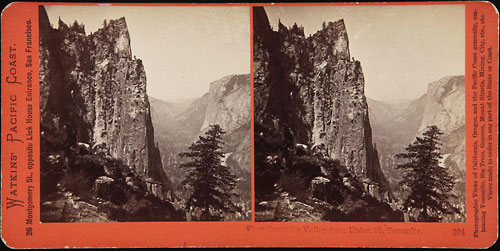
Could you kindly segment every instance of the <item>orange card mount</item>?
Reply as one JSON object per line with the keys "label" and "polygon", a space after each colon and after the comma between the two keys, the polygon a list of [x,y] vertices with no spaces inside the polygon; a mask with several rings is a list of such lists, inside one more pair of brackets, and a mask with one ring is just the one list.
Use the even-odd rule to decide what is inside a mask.
{"label": "orange card mount", "polygon": [[1,237],[6,245],[13,248],[149,247],[401,247],[488,248],[498,239],[498,10],[489,2],[448,2],[243,4],[37,3],[17,2],[6,6],[2,12]]}

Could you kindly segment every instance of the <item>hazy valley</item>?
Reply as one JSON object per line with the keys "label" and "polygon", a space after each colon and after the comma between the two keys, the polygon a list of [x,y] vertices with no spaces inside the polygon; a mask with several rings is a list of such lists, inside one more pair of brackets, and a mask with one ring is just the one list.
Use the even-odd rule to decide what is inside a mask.
{"label": "hazy valley", "polygon": [[225,77],[210,84],[209,91],[201,97],[197,99],[180,103],[168,102],[157,99],[151,98],[152,119],[166,174],[170,179],[175,190],[176,198],[186,197],[186,191],[179,185],[185,176],[185,171],[178,167],[183,160],[178,154],[187,151],[188,146],[207,129],[209,125],[217,123],[226,131],[224,142],[225,163],[230,166],[232,171],[239,177],[237,188],[237,193],[242,197],[237,201],[245,210],[247,215],[243,218],[249,220],[250,214],[251,187],[250,142],[250,75],[233,75]]}
{"label": "hazy valley", "polygon": [[86,34],[84,25],[77,22],[68,25],[59,19],[56,29],[51,25],[44,6],[40,6],[40,86],[41,158],[41,222],[163,221],[175,221],[196,220],[184,203],[193,191],[188,191],[179,185],[185,177],[186,169],[179,168],[181,160],[177,154],[188,151],[188,147],[207,132],[210,125],[218,124],[226,133],[222,141],[224,156],[223,162],[236,176],[236,199],[232,202],[242,210],[220,215],[222,220],[248,220],[250,216],[250,75],[236,75],[228,76],[207,85],[208,92],[200,98],[172,104],[148,96],[146,74],[142,60],[135,57],[132,52],[129,32],[126,19],[106,20],[96,32]]}
{"label": "hazy valley", "polygon": [[[394,154],[403,152],[406,146],[418,136],[420,137],[426,126],[437,125],[444,133],[441,140],[443,157],[442,162],[444,166],[448,167],[457,180],[454,191],[458,197],[454,202],[462,211],[465,216],[465,96],[465,85],[464,76],[449,76],[436,81],[429,84],[427,92],[417,99],[398,104],[386,103],[367,98],[371,123],[373,130],[373,139],[378,150],[382,169],[389,182],[394,193],[401,194],[399,183],[402,174],[400,170],[395,169],[398,161]],[[458,221],[464,221],[463,215],[449,220]]]}

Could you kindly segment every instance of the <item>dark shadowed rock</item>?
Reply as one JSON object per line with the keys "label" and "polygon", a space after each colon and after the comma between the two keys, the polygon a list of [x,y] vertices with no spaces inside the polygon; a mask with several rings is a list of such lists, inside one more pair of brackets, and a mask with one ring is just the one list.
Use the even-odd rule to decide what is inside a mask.
{"label": "dark shadowed rock", "polygon": [[372,143],[372,135],[366,99],[364,93],[364,78],[360,62],[350,58],[349,43],[346,28],[343,20],[327,23],[321,30],[309,37],[305,37],[302,28],[295,25],[289,29],[280,23],[276,32],[272,30],[264,10],[260,7],[254,7],[254,14],[254,98],[255,111],[256,137],[273,137],[283,149],[293,149],[297,143],[306,145],[315,153],[339,160],[355,176],[366,177],[386,188],[386,181],[379,164],[377,152]]}
{"label": "dark shadowed rock", "polygon": [[109,197],[111,194],[113,186],[112,184],[115,182],[114,179],[111,178],[106,176],[100,176],[102,177],[98,177],[95,181],[94,189],[97,195],[98,196],[104,199],[109,199]]}
{"label": "dark shadowed rock", "polygon": [[327,201],[326,197],[329,192],[328,190],[329,186],[330,180],[326,178],[320,176],[313,179],[311,182],[310,190],[313,197]]}
{"label": "dark shadowed rock", "polygon": [[[141,60],[132,56],[130,38],[125,18],[105,21],[102,28],[87,36],[83,25],[75,22],[70,26],[59,20],[57,29],[51,27],[44,6],[39,6],[40,42],[39,52],[40,86],[40,146],[41,203],[41,221],[139,221],[149,221],[180,220],[184,218],[165,198],[163,194],[172,189],[163,169],[159,151],[155,144],[149,99],[146,93],[146,74]],[[61,203],[65,205],[60,213]],[[154,182],[154,186],[147,185]]]}
{"label": "dark shadowed rock", "polygon": [[364,93],[365,81],[360,62],[350,57],[349,42],[344,20],[325,23],[322,29],[306,38],[303,28],[295,24],[289,28],[279,22],[277,31],[272,30],[263,7],[254,7],[254,42],[253,46],[254,70],[255,172],[256,221],[398,221],[402,220],[385,200],[391,200],[391,192],[380,166],[378,152],[373,142],[367,101]]}
{"label": "dark shadowed rock", "polygon": [[69,27],[59,20],[59,28],[55,29],[50,26],[44,8],[40,7],[40,52],[40,116],[43,152],[48,151],[65,150],[66,154],[80,142],[85,145],[100,146],[102,153],[124,160],[126,164],[141,176],[150,177],[167,186],[169,182],[163,170],[159,153],[155,146],[153,129],[150,112],[150,106],[146,90],[146,77],[142,60],[132,57],[129,34],[125,18],[110,21],[102,28],[90,35],[86,35],[82,26],[76,23]]}

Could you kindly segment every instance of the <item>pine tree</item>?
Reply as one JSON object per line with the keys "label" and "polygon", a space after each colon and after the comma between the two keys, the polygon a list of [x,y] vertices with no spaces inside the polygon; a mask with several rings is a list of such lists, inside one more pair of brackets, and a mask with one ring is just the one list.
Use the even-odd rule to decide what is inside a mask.
{"label": "pine tree", "polygon": [[179,154],[182,157],[187,157],[191,161],[181,164],[180,167],[188,169],[188,173],[182,184],[190,186],[193,190],[186,203],[186,209],[194,208],[202,211],[200,220],[224,220],[224,213],[238,211],[242,211],[232,202],[231,198],[239,196],[233,191],[236,184],[236,176],[232,174],[228,167],[222,164],[222,159],[224,155],[221,150],[223,144],[221,140],[224,132],[219,125],[211,125],[208,131],[189,147],[190,151]]}
{"label": "pine tree", "polygon": [[408,187],[411,191],[404,203],[404,207],[408,209],[415,209],[419,212],[418,221],[440,221],[445,214],[460,213],[458,209],[451,204],[449,200],[457,197],[452,192],[455,182],[454,177],[449,173],[447,168],[439,165],[439,161],[442,157],[440,150],[439,136],[443,134],[437,126],[428,126],[422,137],[417,137],[415,141],[409,145],[404,153],[397,154],[396,157],[409,160],[406,163],[397,165],[397,169],[403,169],[405,173],[400,185]]}

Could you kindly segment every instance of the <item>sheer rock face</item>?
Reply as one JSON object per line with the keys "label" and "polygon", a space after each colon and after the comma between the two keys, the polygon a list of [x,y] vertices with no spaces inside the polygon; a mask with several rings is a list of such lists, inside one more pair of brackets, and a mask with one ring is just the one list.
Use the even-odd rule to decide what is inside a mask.
{"label": "sheer rock face", "polygon": [[[464,76],[449,76],[433,82],[428,85],[427,92],[419,98],[410,102],[406,107],[381,102],[373,100],[369,100],[371,111],[370,115],[374,124],[374,135],[378,144],[383,148],[391,148],[391,154],[401,151],[418,136],[422,134],[428,126],[435,125],[444,133],[441,138],[442,148],[442,154],[447,156],[447,161],[453,160],[454,171],[465,171],[465,83]],[[395,145],[398,149],[393,149]],[[378,118],[384,117],[384,120]]]}
{"label": "sheer rock face", "polygon": [[404,151],[406,146],[422,135],[427,126],[436,125],[444,133],[441,137],[441,152],[443,156],[442,162],[451,172],[457,180],[454,191],[458,198],[458,204],[465,208],[465,90],[465,80],[463,76],[448,76],[428,84],[427,92],[419,98],[408,102],[406,106],[385,103],[369,99],[370,113],[370,118],[373,123],[374,139],[380,152],[381,164],[384,172],[393,187],[397,187],[402,174],[400,170],[395,169],[398,162],[394,155]]}
{"label": "sheer rock face", "polygon": [[247,123],[250,117],[250,77],[247,73],[246,75],[231,75],[215,81],[210,84],[207,109],[204,122],[201,128],[201,131],[206,130],[210,124],[217,123],[225,130],[232,131],[242,126]]}
{"label": "sheer rock face", "polygon": [[224,150],[227,158],[226,162],[230,161],[239,174],[250,174],[251,144],[251,134],[250,129],[251,109],[250,74],[243,75],[230,75],[211,83],[208,94],[208,103],[203,124],[200,130],[200,135],[203,135],[208,129],[210,125],[219,124],[226,133],[223,137],[224,145]]}
{"label": "sheer rock face", "polygon": [[157,139],[162,149],[165,171],[176,188],[185,177],[185,170],[177,167],[182,161],[178,154],[187,151],[189,146],[207,131],[210,125],[219,124],[226,133],[223,137],[224,148],[222,149],[225,154],[225,162],[240,179],[240,188],[246,199],[251,198],[250,184],[251,180],[251,107],[250,74],[230,75],[210,83],[209,91],[197,99],[180,103],[173,103],[151,98],[153,124],[157,133]]}
{"label": "sheer rock face", "polygon": [[234,200],[244,211],[242,215],[236,216],[226,216],[226,219],[232,220],[235,218],[248,220],[250,216],[251,186],[251,109],[250,75],[229,75],[211,83],[208,92],[198,99],[176,103],[168,102],[152,98],[151,104],[153,121],[162,155],[165,171],[176,190],[175,196],[182,198],[188,195],[181,183],[186,174],[185,168],[179,168],[179,164],[186,161],[177,154],[188,151],[189,146],[197,140],[199,136],[204,136],[210,125],[217,124],[226,132],[223,136],[223,147],[222,151],[225,155],[224,162],[238,178],[238,182],[235,191],[240,196]]}
{"label": "sheer rock face", "polygon": [[41,133],[50,135],[59,130],[61,142],[65,142],[63,147],[70,148],[81,142],[88,143],[113,157],[120,158],[140,176],[166,184],[168,180],[163,170],[159,152],[155,145],[153,127],[151,120],[149,100],[146,91],[146,77],[142,61],[132,56],[129,35],[125,18],[104,22],[103,27],[94,33],[86,36],[83,25],[75,24],[68,26],[60,20],[57,29],[51,27],[46,13],[42,6],[40,13],[40,89]]}
{"label": "sheer rock face", "polygon": [[264,9],[256,7],[254,11],[254,92],[255,118],[256,128],[266,128],[277,132],[275,136],[286,144],[306,144],[315,154],[319,152],[342,162],[353,174],[370,179],[382,185],[386,183],[380,168],[377,152],[372,143],[371,129],[368,114],[368,108],[364,92],[364,78],[360,62],[350,58],[348,37],[343,19],[325,24],[322,30],[306,38],[303,29],[295,24],[289,29],[280,23],[276,32],[271,29]]}
{"label": "sheer rock face", "polygon": [[425,110],[419,130],[420,133],[425,130],[428,125],[437,125],[443,132],[450,132],[464,126],[465,116],[465,83],[464,76],[448,76],[429,84],[426,95]]}
{"label": "sheer rock face", "polygon": [[463,176],[465,172],[465,81],[464,76],[449,76],[429,84],[425,99],[424,111],[418,134],[421,135],[427,126],[434,125],[438,126],[443,133],[441,141],[443,154],[446,159],[444,160],[451,168],[455,175]]}

